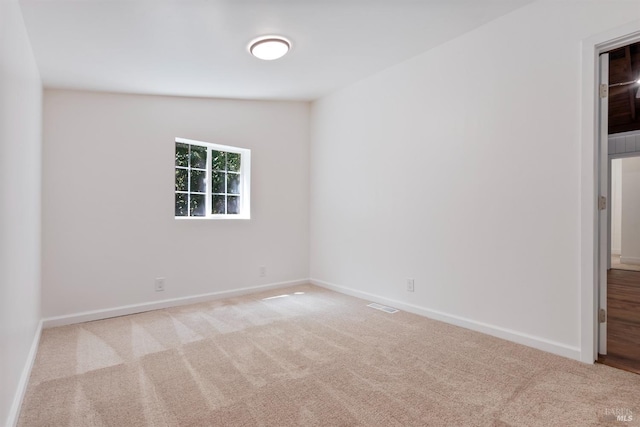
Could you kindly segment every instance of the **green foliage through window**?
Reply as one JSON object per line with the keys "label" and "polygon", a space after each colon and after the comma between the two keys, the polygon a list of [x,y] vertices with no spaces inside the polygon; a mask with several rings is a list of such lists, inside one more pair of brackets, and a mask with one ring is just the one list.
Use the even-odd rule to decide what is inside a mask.
{"label": "green foliage through window", "polygon": [[243,156],[240,152],[225,151],[218,149],[212,144],[190,144],[176,140],[175,149],[175,217],[203,217],[211,215],[237,215],[241,213],[242,206],[243,188],[242,164]]}

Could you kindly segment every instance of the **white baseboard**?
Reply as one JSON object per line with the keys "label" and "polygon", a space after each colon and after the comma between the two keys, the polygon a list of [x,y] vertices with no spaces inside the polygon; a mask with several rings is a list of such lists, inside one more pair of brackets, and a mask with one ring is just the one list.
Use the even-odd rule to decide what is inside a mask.
{"label": "white baseboard", "polygon": [[67,315],[52,317],[43,319],[43,327],[47,328],[85,322],[138,313],[165,308],[239,296],[268,290],[310,283],[308,279],[300,279],[298,280],[274,283],[244,288],[169,299],[144,303],[135,304],[111,308],[89,311]]}
{"label": "white baseboard", "polygon": [[621,250],[619,247],[618,249],[612,248],[611,250],[611,254],[614,255],[621,255]]}
{"label": "white baseboard", "polygon": [[7,421],[7,427],[16,427],[19,418],[21,406],[23,401],[30,377],[33,365],[36,357],[42,331],[43,327],[43,322],[41,319],[38,323],[37,327],[27,358],[26,362],[21,374],[12,405],[10,409]]}
{"label": "white baseboard", "polygon": [[620,263],[623,264],[640,265],[640,258],[636,257],[632,257],[622,256],[620,258]]}
{"label": "white baseboard", "polygon": [[516,331],[488,324],[426,308],[361,291],[337,285],[320,280],[311,278],[310,282],[315,285],[349,295],[386,305],[429,318],[458,326],[517,343],[558,355],[580,361],[581,352],[579,347],[574,347]]}

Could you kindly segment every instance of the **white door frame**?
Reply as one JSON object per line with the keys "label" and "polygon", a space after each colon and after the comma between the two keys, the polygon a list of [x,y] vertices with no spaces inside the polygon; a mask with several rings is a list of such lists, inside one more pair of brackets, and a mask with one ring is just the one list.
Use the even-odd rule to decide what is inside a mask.
{"label": "white door frame", "polygon": [[[597,288],[598,298],[597,309],[607,309],[607,273],[610,262],[609,247],[610,226],[609,215],[611,203],[610,193],[610,172],[608,150],[608,106],[609,96],[608,92],[609,79],[609,53],[603,53],[599,55],[598,84],[604,84],[607,88],[607,93],[604,98],[600,97],[597,102],[596,139],[597,148],[596,155],[598,160],[596,164],[598,182],[596,186],[599,196],[605,197],[607,209],[597,209],[598,223],[598,244],[596,249],[597,255],[597,268],[598,274],[596,279],[598,283]],[[607,324],[599,322],[597,315],[598,321],[598,354],[606,355],[607,333]]]}
{"label": "white door frame", "polygon": [[640,19],[625,25],[588,38],[582,42],[582,68],[581,91],[582,95],[581,152],[580,253],[580,323],[581,327],[580,338],[580,360],[592,364],[597,358],[598,350],[599,328],[598,318],[600,277],[603,269],[606,276],[606,264],[601,266],[600,247],[600,212],[597,205],[600,183],[602,143],[606,144],[607,140],[601,141],[599,135],[599,95],[598,87],[600,79],[599,55],[604,52],[636,42],[640,40]]}

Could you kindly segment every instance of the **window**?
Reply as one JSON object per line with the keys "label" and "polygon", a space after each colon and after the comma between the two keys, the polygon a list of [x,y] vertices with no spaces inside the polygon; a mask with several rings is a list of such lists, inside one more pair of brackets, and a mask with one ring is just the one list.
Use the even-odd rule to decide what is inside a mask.
{"label": "window", "polygon": [[178,138],[175,138],[175,218],[182,218],[196,217],[201,218],[237,218],[248,219],[250,215],[250,150],[246,149]]}

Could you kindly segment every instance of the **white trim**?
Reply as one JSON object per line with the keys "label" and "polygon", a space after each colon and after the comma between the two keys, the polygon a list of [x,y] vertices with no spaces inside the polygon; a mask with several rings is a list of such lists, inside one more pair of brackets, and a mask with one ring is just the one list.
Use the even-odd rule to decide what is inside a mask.
{"label": "white trim", "polygon": [[625,136],[640,135],[640,130],[631,130],[633,131],[628,131],[610,134],[609,135],[610,137],[621,136]]}
{"label": "white trim", "polygon": [[607,135],[607,154],[610,159],[617,158],[634,157],[640,155],[640,148],[637,143],[640,142],[640,131],[638,130],[620,133]]}
{"label": "white trim", "polygon": [[623,264],[640,265],[640,258],[638,257],[631,257],[621,256],[620,259],[620,263]]}
{"label": "white trim", "polygon": [[601,52],[628,44],[640,34],[640,19],[582,40],[581,108],[580,153],[581,157],[580,224],[580,345],[580,360],[587,363],[593,363],[597,357],[597,333],[598,273],[598,214],[597,210],[598,172],[596,149],[597,116],[596,104],[599,100],[596,95],[599,75],[597,71],[598,56]]}
{"label": "white trim", "polygon": [[234,146],[230,146],[221,144],[202,141],[189,139],[186,138],[176,137],[174,142],[192,145],[198,145],[213,148],[219,151],[232,152],[242,154],[247,151],[252,151],[245,148]]}
{"label": "white trim", "polygon": [[230,290],[175,298],[158,301],[142,303],[110,308],[52,317],[43,319],[43,327],[48,328],[116,317],[160,309],[190,304],[214,300],[234,297],[279,288],[310,283],[308,279],[299,279],[295,280]]}
{"label": "white trim", "polygon": [[9,427],[15,427],[19,419],[20,411],[35,360],[43,327],[43,322],[41,319],[38,323],[25,365],[23,368],[9,413],[6,426]]}
{"label": "white trim", "polygon": [[[611,203],[611,162],[608,157],[608,110],[609,100],[608,96],[596,101],[596,154],[596,174],[598,181],[596,186],[598,199],[603,197],[610,202],[606,204],[606,209],[595,209],[598,223],[597,248],[595,255],[597,256],[597,306],[596,311],[607,308],[607,273],[611,263],[610,251]],[[602,53],[598,57],[597,80],[598,84],[604,84],[609,85],[609,53]],[[597,328],[597,354],[607,355],[607,322],[599,322]]]}
{"label": "white trim", "polygon": [[614,255],[621,255],[621,249],[619,248],[612,248],[611,250],[611,254]]}
{"label": "white trim", "polygon": [[634,151],[636,152],[620,153],[612,154],[608,155],[609,160],[623,159],[627,158],[631,158],[640,157],[640,151]]}
{"label": "white trim", "polygon": [[348,295],[390,306],[409,312],[429,318],[475,331],[555,354],[580,361],[580,348],[571,346],[501,327],[450,314],[387,298],[373,294],[311,278],[310,282],[315,285]]}

